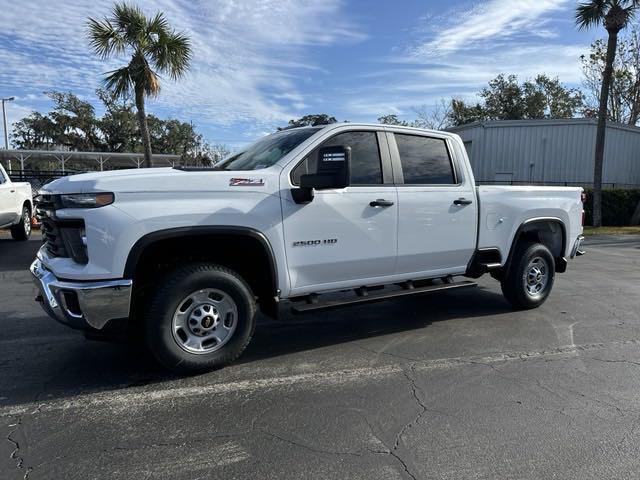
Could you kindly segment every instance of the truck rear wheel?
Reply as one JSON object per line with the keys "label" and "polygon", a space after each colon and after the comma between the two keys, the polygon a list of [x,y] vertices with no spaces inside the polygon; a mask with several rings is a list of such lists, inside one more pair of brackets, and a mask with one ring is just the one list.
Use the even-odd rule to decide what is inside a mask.
{"label": "truck rear wheel", "polygon": [[29,208],[26,206],[24,206],[21,213],[21,217],[19,223],[11,227],[11,234],[13,239],[20,241],[25,241],[29,239],[31,232],[31,217]]}
{"label": "truck rear wheel", "polygon": [[523,242],[517,246],[513,258],[506,274],[501,281],[502,291],[506,299],[517,309],[530,309],[537,308],[545,302],[552,289],[555,275],[555,260],[547,247],[539,243]]}
{"label": "truck rear wheel", "polygon": [[250,288],[238,274],[224,267],[205,263],[195,263],[179,267],[168,274],[153,293],[144,319],[147,345],[156,359],[165,367],[179,373],[197,373],[221,367],[233,361],[244,351],[254,332],[256,307],[255,300]]}

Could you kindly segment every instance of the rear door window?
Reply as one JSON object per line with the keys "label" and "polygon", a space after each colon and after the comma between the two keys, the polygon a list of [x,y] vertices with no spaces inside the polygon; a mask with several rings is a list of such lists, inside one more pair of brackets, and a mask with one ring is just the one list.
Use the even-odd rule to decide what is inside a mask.
{"label": "rear door window", "polygon": [[422,185],[451,185],[456,183],[453,166],[446,143],[444,139],[395,133],[395,137],[400,157],[405,184]]}

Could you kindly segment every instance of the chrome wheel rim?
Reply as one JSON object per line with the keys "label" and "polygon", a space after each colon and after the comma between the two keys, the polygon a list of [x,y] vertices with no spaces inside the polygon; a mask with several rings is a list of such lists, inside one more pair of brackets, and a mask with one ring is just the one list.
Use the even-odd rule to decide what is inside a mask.
{"label": "chrome wheel rim", "polygon": [[232,337],[235,331],[238,319],[238,311],[236,303],[227,293],[216,289],[203,289],[191,293],[180,302],[174,313],[172,323],[172,333],[175,341],[185,351],[195,354],[207,354],[221,349]]}
{"label": "chrome wheel rim", "polygon": [[31,221],[30,216],[28,210],[25,209],[23,213],[23,225],[24,231],[27,236],[31,233]]}
{"label": "chrome wheel rim", "polygon": [[530,261],[525,270],[523,279],[525,290],[530,297],[535,298],[539,298],[544,294],[548,284],[549,278],[549,267],[547,261],[541,257],[535,257]]}

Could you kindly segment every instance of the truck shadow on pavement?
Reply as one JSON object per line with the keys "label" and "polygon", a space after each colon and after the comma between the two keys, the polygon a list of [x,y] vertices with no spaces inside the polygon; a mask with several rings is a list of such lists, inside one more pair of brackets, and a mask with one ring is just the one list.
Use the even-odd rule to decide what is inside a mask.
{"label": "truck shadow on pavement", "polygon": [[34,259],[37,251],[41,244],[41,238],[39,234],[35,234],[29,241],[15,241],[2,231],[0,238],[0,272],[28,270],[31,263]]}
{"label": "truck shadow on pavement", "polygon": [[332,358],[349,365],[352,360],[376,362],[378,350],[394,343],[393,354],[401,358],[422,358],[432,354],[435,346],[447,347],[461,327],[444,323],[437,329],[428,328],[433,324],[454,319],[458,322],[471,322],[481,329],[511,319],[502,317],[512,311],[502,296],[495,291],[481,288],[455,292],[442,292],[298,316],[293,316],[283,304],[280,320],[275,321],[259,316],[254,338],[245,352],[233,366],[199,376],[180,378],[167,373],[152,360],[142,345],[131,345],[84,340],[82,335],[56,323],[47,317],[32,300],[29,266],[40,245],[40,233],[36,231],[29,242],[16,242],[4,235],[0,239],[0,278],[4,303],[0,302],[0,320],[4,334],[0,341],[0,407],[47,401],[100,392],[126,392],[129,388],[139,386],[151,389],[167,388],[189,384],[206,384],[233,381],[261,370],[268,371],[275,365],[293,372],[297,363],[314,364]]}
{"label": "truck shadow on pavement", "polygon": [[[512,312],[511,308],[500,294],[479,288],[464,292],[443,292],[345,308],[318,313],[302,315],[296,315],[284,310],[277,322],[266,320],[257,326],[252,342],[236,363],[245,363],[256,362],[274,357],[364,340],[406,333],[430,335],[428,327],[435,323],[456,319],[461,320],[491,316]],[[405,347],[414,347],[412,352],[405,352],[407,359],[428,354],[423,342],[418,341],[415,345],[405,345]]]}
{"label": "truck shadow on pavement", "polygon": [[[236,380],[254,366],[259,369],[260,362],[269,360],[271,368],[277,357],[308,352],[304,359],[285,359],[281,361],[314,363],[317,349],[329,348],[322,357],[337,355],[362,359],[362,355],[376,357],[375,346],[376,338],[386,336],[393,340],[393,335],[404,336],[399,356],[418,357],[429,355],[429,344],[436,342],[443,343],[442,330],[436,339],[430,340],[429,325],[453,319],[482,322],[484,317],[510,313],[509,306],[498,293],[479,288],[466,292],[447,292],[352,307],[340,310],[297,316],[284,311],[280,320],[274,322],[260,316],[253,341],[234,366],[194,377],[179,378],[164,371],[153,361],[142,347],[85,340],[80,334],[54,324],[40,340],[34,332],[14,342],[4,342],[7,347],[0,355],[0,407],[65,398],[88,393],[125,391],[129,388],[141,386],[152,389],[165,388],[194,383],[205,384]],[[415,332],[416,338],[411,342],[412,335],[401,335]],[[39,324],[46,319],[37,319]]]}

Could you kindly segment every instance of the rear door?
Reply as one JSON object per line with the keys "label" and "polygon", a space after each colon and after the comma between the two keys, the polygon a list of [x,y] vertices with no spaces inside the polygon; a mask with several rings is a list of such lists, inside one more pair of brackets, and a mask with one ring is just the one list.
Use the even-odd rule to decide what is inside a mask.
{"label": "rear door", "polygon": [[[392,180],[389,153],[384,132],[379,129],[368,128],[351,131],[341,131],[324,139],[300,160],[284,170],[281,182],[284,232],[287,261],[293,295],[338,288],[345,288],[375,283],[376,278],[391,275],[395,269],[398,219],[397,190]],[[317,172],[319,147],[343,146],[351,148],[351,184],[345,189],[316,190],[314,200],[306,204],[296,204],[291,197],[291,189],[298,185],[300,175]]]}
{"label": "rear door", "polygon": [[398,255],[396,273],[409,274],[416,277],[422,277],[464,273],[476,247],[477,227],[477,208],[474,184],[460,159],[453,155],[454,145],[448,137],[436,134],[408,133],[397,131],[387,133],[398,190]]}
{"label": "rear door", "polygon": [[0,166],[0,226],[3,226],[14,221],[15,219],[15,203],[17,196],[15,189],[8,180],[5,172]]}

